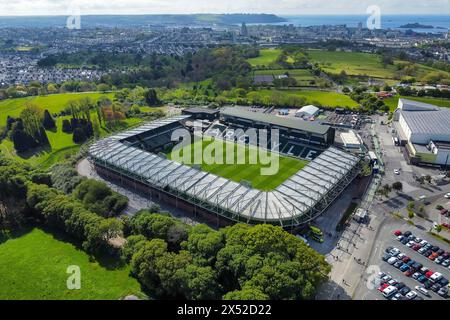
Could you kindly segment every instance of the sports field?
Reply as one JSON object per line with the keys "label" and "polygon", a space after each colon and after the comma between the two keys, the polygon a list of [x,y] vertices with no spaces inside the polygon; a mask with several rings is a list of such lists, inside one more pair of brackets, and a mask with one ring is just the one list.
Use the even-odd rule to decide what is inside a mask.
{"label": "sports field", "polygon": [[[117,300],[129,295],[143,296],[138,281],[130,276],[128,266],[117,267],[105,261],[101,263],[90,257],[83,251],[72,244],[61,239],[62,235],[57,237],[40,229],[36,228],[22,236],[0,243],[0,300],[8,299],[13,300],[59,300],[63,299],[80,300]],[[81,288],[77,290],[68,290],[67,285],[67,280],[70,275],[67,271],[68,266],[79,266],[81,273]]]}
{"label": "sports field", "polygon": [[[273,190],[290,177],[308,164],[308,161],[291,158],[277,155],[269,152],[268,157],[277,158],[279,163],[275,174],[267,175],[261,175],[261,169],[271,166],[259,160],[254,164],[249,161],[250,147],[240,144],[235,144],[229,142],[223,143],[216,143],[216,146],[220,144],[220,150],[224,150],[220,161],[210,164],[201,156],[206,154],[219,155],[214,152],[209,152],[208,147],[213,148],[212,140],[203,140],[187,146],[180,150],[174,150],[166,156],[170,159],[181,162],[187,165],[195,165],[194,159],[201,159],[201,170],[232,180],[236,182],[249,181],[252,187],[259,190],[266,191]],[[234,154],[233,161],[226,161],[227,155],[227,145],[229,150],[233,150],[234,145]],[[244,164],[238,164],[238,154],[245,155],[245,160],[241,162]],[[188,157],[184,152],[190,152],[190,162]],[[183,161],[177,156],[185,158],[189,161]],[[251,147],[253,151],[257,148]]]}
{"label": "sports field", "polygon": [[[259,51],[259,56],[255,58],[246,59],[250,64],[253,67],[263,67],[267,68],[268,67],[276,61],[279,56],[282,52],[282,50],[280,49],[263,49]],[[293,61],[291,57],[288,57],[287,62],[292,63]]]}

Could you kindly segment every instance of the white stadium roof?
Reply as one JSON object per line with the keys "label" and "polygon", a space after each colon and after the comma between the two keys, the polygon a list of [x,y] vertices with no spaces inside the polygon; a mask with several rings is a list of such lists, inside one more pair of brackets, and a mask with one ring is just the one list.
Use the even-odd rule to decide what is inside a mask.
{"label": "white stadium roof", "polygon": [[236,221],[244,221],[252,223],[265,222],[284,226],[291,225],[298,225],[300,221],[308,221],[314,218],[323,211],[353,179],[359,171],[359,158],[333,147],[329,148],[306,166],[288,179],[275,189],[269,192],[261,191],[198,169],[175,162],[135,147],[125,145],[122,140],[129,137],[189,118],[189,116],[177,116],[172,118],[157,121],[107,138],[94,143],[89,150],[89,156],[96,164],[131,177],[140,176],[140,180],[152,187],[165,191],[201,206],[220,215]]}

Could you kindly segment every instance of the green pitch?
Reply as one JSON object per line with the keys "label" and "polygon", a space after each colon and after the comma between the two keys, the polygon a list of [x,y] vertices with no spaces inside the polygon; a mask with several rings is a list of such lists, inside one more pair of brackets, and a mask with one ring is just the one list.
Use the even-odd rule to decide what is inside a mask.
{"label": "green pitch", "polygon": [[[262,175],[261,169],[271,167],[267,162],[258,159],[255,164],[248,161],[250,152],[256,150],[256,147],[251,149],[247,146],[227,142],[228,148],[224,148],[221,157],[223,163],[217,163],[210,164],[202,158],[200,166],[202,170],[231,180],[237,182],[250,182],[253,188],[264,191],[268,191],[273,190],[294,174],[299,171],[308,164],[308,161],[296,159],[278,155],[274,153],[268,153],[268,158],[277,159],[279,164],[275,173],[268,175]],[[168,158],[192,166],[196,165],[194,159],[200,159],[201,155],[205,155],[205,150],[208,146],[212,147],[212,140],[203,140],[187,146],[180,150],[174,150],[167,154]],[[234,158],[231,164],[227,160],[227,149],[232,151],[234,146]],[[243,164],[238,164],[238,154],[245,155],[245,160]],[[190,152],[190,159],[186,156],[185,152]],[[179,156],[183,157],[186,161],[182,161]],[[216,156],[214,151],[211,155]],[[229,159],[233,158],[228,155]]]}

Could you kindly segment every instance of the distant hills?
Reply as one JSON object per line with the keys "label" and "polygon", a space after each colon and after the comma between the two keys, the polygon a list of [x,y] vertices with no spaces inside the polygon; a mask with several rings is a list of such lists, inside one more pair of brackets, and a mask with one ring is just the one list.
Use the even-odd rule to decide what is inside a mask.
{"label": "distant hills", "polygon": [[[160,15],[86,15],[81,17],[81,25],[85,27],[93,27],[97,26],[108,27],[114,27],[156,25],[194,25],[201,26],[224,25],[231,25],[240,24],[244,22],[248,24],[257,23],[273,23],[286,22],[285,19],[272,14],[188,14],[184,15],[168,14],[162,14]],[[24,17],[0,17],[0,27],[64,27],[68,16],[30,16]]]}

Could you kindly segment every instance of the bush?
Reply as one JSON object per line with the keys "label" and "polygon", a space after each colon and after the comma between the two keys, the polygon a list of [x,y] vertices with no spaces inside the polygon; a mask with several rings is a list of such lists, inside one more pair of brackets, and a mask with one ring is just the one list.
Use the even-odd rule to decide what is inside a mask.
{"label": "bush", "polygon": [[90,179],[85,179],[74,189],[73,195],[83,203],[86,208],[104,217],[110,217],[119,215],[125,210],[128,204],[128,199],[124,196],[112,191],[105,183]]}

